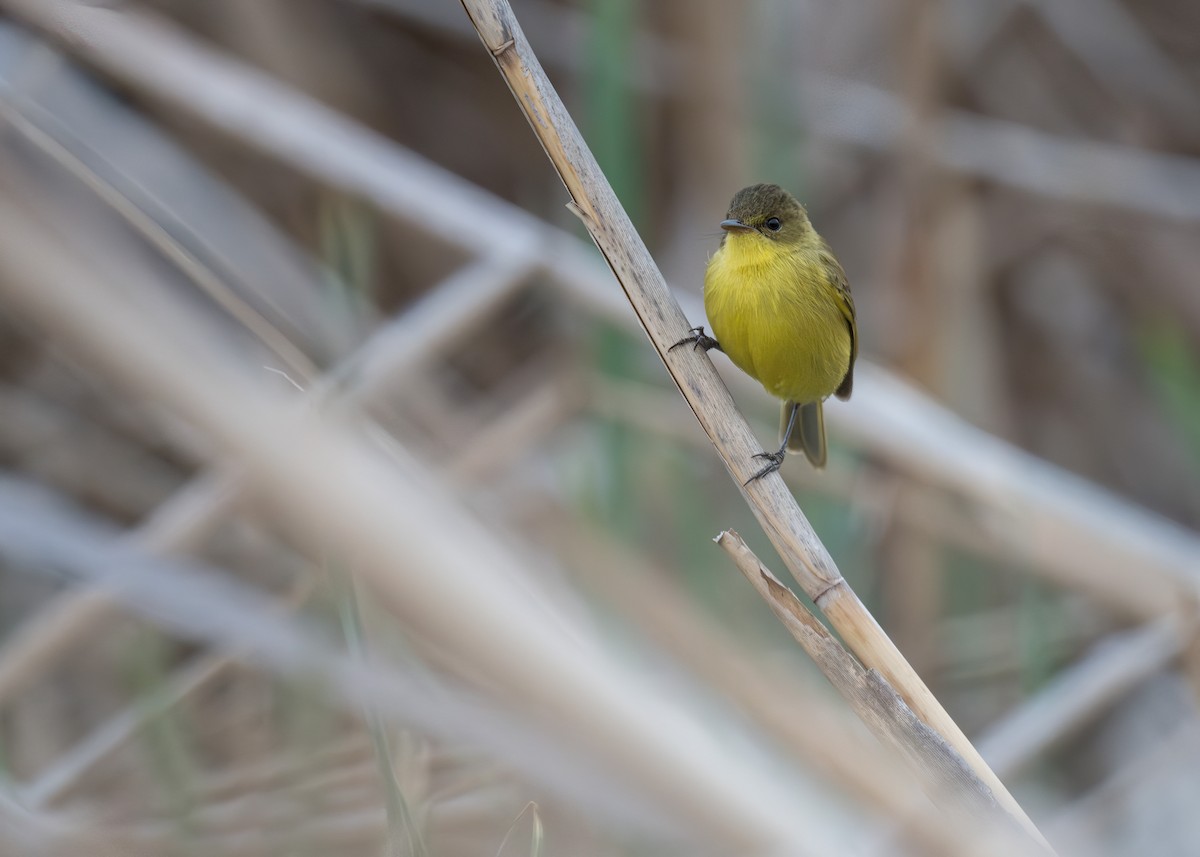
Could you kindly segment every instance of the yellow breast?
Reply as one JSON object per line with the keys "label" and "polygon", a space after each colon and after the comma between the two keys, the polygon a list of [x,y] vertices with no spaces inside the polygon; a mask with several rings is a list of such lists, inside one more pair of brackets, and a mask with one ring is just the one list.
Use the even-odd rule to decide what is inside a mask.
{"label": "yellow breast", "polygon": [[710,259],[705,278],[705,308],[714,335],[732,361],[776,397],[804,403],[820,400],[832,394],[845,376],[850,364],[851,340],[847,321],[839,306],[837,292],[820,260],[818,240],[785,247],[757,233],[727,235],[721,249]]}

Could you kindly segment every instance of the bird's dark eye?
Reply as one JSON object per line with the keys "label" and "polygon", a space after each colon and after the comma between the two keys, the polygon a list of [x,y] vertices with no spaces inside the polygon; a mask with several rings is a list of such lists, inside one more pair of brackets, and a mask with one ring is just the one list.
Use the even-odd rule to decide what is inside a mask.
{"label": "bird's dark eye", "polygon": [[765,226],[770,230],[774,232],[779,231],[782,225],[780,219],[776,217],[772,217],[765,222]]}

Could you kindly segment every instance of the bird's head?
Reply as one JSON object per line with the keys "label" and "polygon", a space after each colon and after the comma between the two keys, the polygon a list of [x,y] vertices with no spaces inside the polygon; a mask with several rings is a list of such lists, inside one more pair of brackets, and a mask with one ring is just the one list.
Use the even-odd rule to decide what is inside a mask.
{"label": "bird's head", "polygon": [[805,208],[787,191],[775,184],[756,184],[738,191],[733,198],[725,218],[720,225],[729,237],[760,237],[785,244],[798,243],[806,238],[812,229]]}

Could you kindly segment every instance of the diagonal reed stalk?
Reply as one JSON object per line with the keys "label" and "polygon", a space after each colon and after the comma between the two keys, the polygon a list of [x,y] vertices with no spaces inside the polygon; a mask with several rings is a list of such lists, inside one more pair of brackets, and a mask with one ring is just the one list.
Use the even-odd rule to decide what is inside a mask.
{"label": "diagonal reed stalk", "polygon": [[752,456],[762,450],[709,359],[687,348],[668,353],[669,346],[683,338],[691,325],[672,296],[657,267],[542,68],[506,0],[460,0],[571,197],[568,207],[580,218],[619,281],[650,340],[788,569],[866,668],[878,670],[917,715],[953,747],[994,794],[999,803],[1040,843],[1045,841],[1026,814],[850,588],[778,474],[746,484],[756,469]]}

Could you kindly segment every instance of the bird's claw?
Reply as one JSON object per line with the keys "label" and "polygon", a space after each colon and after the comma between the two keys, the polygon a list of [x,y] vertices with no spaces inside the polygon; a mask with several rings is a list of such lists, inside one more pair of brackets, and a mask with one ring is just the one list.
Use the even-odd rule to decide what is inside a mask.
{"label": "bird's claw", "polygon": [[708,336],[703,326],[692,328],[689,332],[690,335],[678,341],[669,347],[668,352],[672,351],[679,347],[691,343],[694,350],[701,350],[706,352],[712,349],[722,350],[720,344],[715,338]]}
{"label": "bird's claw", "polygon": [[766,452],[753,455],[752,458],[766,460],[768,463],[743,483],[743,487],[776,471],[779,470],[786,456],[784,449],[777,452]]}

